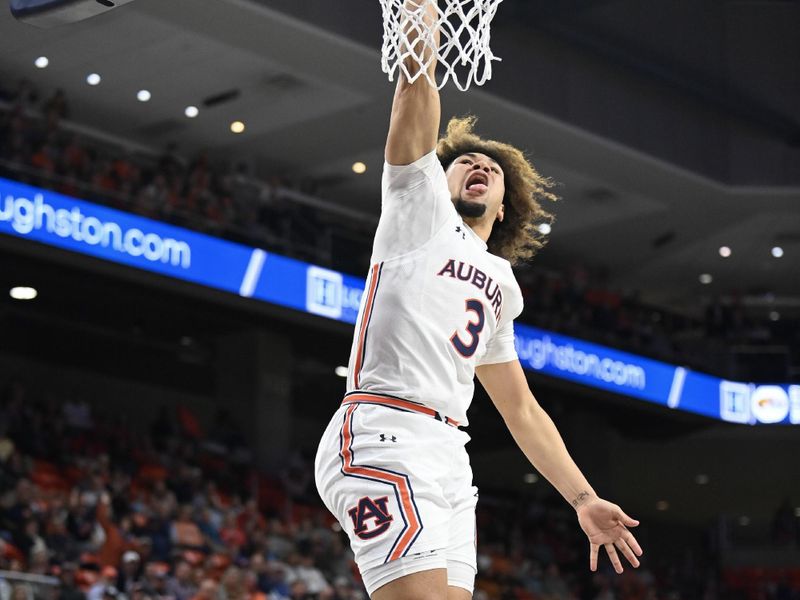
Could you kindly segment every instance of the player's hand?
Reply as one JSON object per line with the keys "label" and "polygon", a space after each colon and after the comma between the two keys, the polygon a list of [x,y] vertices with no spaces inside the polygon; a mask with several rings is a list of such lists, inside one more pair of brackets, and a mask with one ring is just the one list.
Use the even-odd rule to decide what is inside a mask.
{"label": "player's hand", "polygon": [[590,543],[590,571],[597,571],[598,554],[600,547],[604,547],[617,573],[623,573],[623,568],[619,556],[620,552],[635,569],[640,564],[637,557],[642,555],[643,551],[628,528],[638,526],[639,522],[625,514],[620,507],[600,498],[593,498],[580,506],[576,510],[580,526],[586,534]]}

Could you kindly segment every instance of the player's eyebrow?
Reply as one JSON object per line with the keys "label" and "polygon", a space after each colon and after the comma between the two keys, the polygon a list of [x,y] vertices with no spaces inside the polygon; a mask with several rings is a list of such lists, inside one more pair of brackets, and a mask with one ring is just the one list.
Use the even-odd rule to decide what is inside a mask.
{"label": "player's eyebrow", "polygon": [[[477,159],[477,153],[468,152],[461,155],[463,156],[467,156],[473,159]],[[502,170],[502,168],[498,162],[492,158],[487,155],[485,155],[490,161]]]}

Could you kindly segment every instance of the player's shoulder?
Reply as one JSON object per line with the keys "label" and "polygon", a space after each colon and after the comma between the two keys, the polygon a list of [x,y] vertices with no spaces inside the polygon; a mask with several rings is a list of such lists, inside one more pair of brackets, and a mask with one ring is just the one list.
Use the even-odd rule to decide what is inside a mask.
{"label": "player's shoulder", "polygon": [[384,188],[397,188],[410,187],[414,185],[419,185],[427,181],[431,181],[444,178],[444,172],[435,151],[435,150],[424,155],[415,161],[408,164],[397,165],[384,161],[383,172],[383,184]]}

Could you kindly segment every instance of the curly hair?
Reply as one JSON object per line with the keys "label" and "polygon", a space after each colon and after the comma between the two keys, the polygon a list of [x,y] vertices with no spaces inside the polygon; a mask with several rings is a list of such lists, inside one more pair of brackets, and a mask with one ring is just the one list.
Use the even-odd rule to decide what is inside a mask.
{"label": "curly hair", "polygon": [[505,178],[504,220],[495,222],[487,243],[489,251],[515,264],[530,259],[547,241],[546,235],[541,233],[538,228],[542,223],[553,223],[554,217],[541,206],[542,201],[555,201],[558,197],[548,190],[555,184],[549,179],[541,176],[520,150],[506,143],[483,139],[473,132],[477,119],[474,115],[461,118],[454,117],[448,123],[445,136],[438,141],[436,153],[445,171],[459,156],[469,152],[479,152],[491,157],[501,166]]}

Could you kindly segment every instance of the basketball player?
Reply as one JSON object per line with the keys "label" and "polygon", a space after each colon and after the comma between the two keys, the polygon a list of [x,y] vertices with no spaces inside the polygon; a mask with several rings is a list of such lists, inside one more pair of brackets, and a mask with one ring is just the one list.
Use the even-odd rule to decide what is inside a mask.
{"label": "basketball player", "polygon": [[[590,540],[590,570],[597,569],[599,547],[604,547],[616,571],[622,572],[620,553],[636,568],[642,550],[628,528],[639,524],[616,505],[599,498],[570,457],[557,430],[530,391],[514,347],[513,320],[522,310],[522,296],[509,264],[531,256],[540,243],[535,236],[535,222],[549,219],[538,200],[551,199],[547,184],[517,149],[502,143],[483,140],[472,132],[473,119],[453,120],[436,148],[441,114],[438,91],[421,78],[411,85],[401,74],[394,98],[386,147],[382,191],[382,212],[374,241],[372,264],[361,306],[350,358],[346,397],[322,436],[315,463],[315,478],[320,495],[348,535],[368,593],[375,600],[462,600],[471,598],[476,570],[475,489],[465,445],[470,438],[462,427],[468,424],[466,412],[472,398],[476,373],[524,454],[576,510],[578,522]],[[428,3],[426,16],[432,23],[436,7]],[[408,0],[412,9],[425,0]],[[413,76],[416,63],[407,65]]]}

